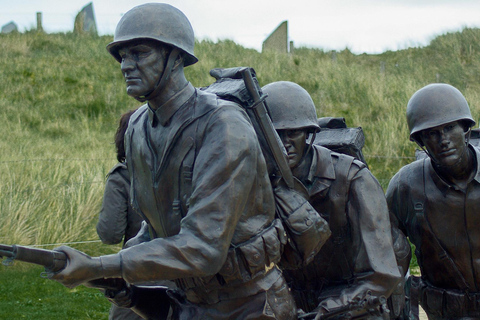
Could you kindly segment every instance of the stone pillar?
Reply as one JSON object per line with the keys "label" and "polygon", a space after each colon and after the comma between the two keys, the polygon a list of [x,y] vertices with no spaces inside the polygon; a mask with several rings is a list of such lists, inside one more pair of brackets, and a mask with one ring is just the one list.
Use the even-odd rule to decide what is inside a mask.
{"label": "stone pillar", "polygon": [[36,13],[37,23],[37,31],[39,32],[43,32],[42,19],[42,12],[38,12]]}

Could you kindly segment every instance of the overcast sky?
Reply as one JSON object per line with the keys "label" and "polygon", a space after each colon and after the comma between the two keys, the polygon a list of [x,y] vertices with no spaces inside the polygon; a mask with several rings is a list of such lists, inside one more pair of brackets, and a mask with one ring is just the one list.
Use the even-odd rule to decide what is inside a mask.
{"label": "overcast sky", "polygon": [[[379,53],[389,50],[397,50],[412,46],[426,45],[435,36],[449,32],[459,31],[464,27],[480,27],[480,0],[168,0],[162,1],[174,5],[185,13],[191,22],[197,38],[216,41],[220,39],[230,39],[246,47],[261,50],[262,43],[271,32],[284,20],[288,20],[289,40],[294,42],[294,46],[304,46],[320,48],[326,50],[342,50],[348,47],[353,53]],[[36,12],[40,11],[43,15],[43,27],[46,32],[64,32],[73,30],[73,24],[76,14],[91,1],[85,0],[0,0],[0,27],[14,20],[21,32],[36,27]],[[153,1],[131,0],[92,0],[99,34],[113,34],[116,25],[123,14],[135,5]]]}

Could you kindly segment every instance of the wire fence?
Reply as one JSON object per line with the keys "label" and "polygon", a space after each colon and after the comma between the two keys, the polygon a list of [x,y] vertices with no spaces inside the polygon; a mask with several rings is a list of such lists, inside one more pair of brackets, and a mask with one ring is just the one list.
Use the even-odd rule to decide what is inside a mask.
{"label": "wire fence", "polygon": [[37,162],[58,161],[106,161],[115,160],[115,158],[93,158],[89,159],[77,158],[46,158],[42,159],[26,159],[10,160],[6,160],[0,161],[0,163],[12,163],[31,162]]}
{"label": "wire fence", "polygon": [[28,247],[36,247],[40,248],[45,247],[57,247],[63,245],[76,245],[80,244],[97,243],[101,243],[101,240],[87,240],[83,241],[67,242],[60,243],[44,244],[32,245]]}
{"label": "wire fence", "polygon": [[[110,161],[117,160],[114,158],[44,158],[42,159],[26,159],[8,160],[4,160],[0,161],[0,164],[25,163],[30,162],[54,162],[77,161]],[[106,182],[102,179],[103,180],[93,180],[80,182],[76,182],[61,184],[49,187],[35,188],[29,188],[21,191],[27,193],[43,191],[50,189],[59,188],[67,188],[84,185],[88,185]],[[409,160],[416,160],[415,156],[395,156],[373,155],[367,154],[363,157],[373,159],[386,159]],[[382,186],[386,186],[392,177],[377,177],[377,179],[381,184]]]}
{"label": "wire fence", "polygon": [[[104,161],[117,160],[114,158],[46,158],[42,159],[28,159],[6,160],[1,160],[0,163],[7,163],[28,162],[35,162],[58,161]],[[394,156],[372,155],[365,154],[367,155],[363,155],[367,158],[372,158],[399,159],[415,159],[415,157],[413,156],[406,156],[402,157]]]}
{"label": "wire fence", "polygon": [[[8,160],[4,160],[0,161],[0,164],[9,164],[33,162],[49,162],[72,161],[110,161],[117,160],[114,158],[44,158],[42,159],[26,159]],[[89,185],[103,183],[106,181],[103,179],[101,180],[94,180],[79,182],[66,183],[48,187],[34,188],[29,188],[21,191],[23,192],[28,193],[43,191],[48,189],[63,188],[68,188],[85,185]],[[44,244],[32,245],[30,247],[54,247],[64,245],[74,245],[92,243],[100,243],[100,240],[82,240],[84,241],[68,242]],[[415,160],[415,156],[409,157],[383,156],[384,155],[370,155],[366,154],[364,158],[389,159],[394,159],[403,160],[407,159],[411,160]],[[390,180],[390,178],[376,178],[382,185],[388,183]],[[1,196],[8,196],[8,193],[5,193]],[[18,193],[18,191],[11,191],[14,192]],[[0,241],[2,238],[0,236]]]}

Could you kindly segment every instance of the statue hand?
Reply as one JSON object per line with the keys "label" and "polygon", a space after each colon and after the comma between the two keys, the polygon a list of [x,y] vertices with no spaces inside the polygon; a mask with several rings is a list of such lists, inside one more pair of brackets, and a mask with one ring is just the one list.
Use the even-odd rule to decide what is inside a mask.
{"label": "statue hand", "polygon": [[136,236],[128,240],[125,245],[125,249],[141,243],[150,241],[151,240],[149,230],[148,224],[144,221],[142,221],[141,229],[139,231]]}
{"label": "statue hand", "polygon": [[102,277],[102,267],[100,259],[97,257],[92,257],[82,252],[67,246],[62,246],[53,250],[64,252],[67,256],[67,263],[65,268],[60,271],[55,273],[47,269],[45,270],[49,278],[58,282],[69,288],[73,288],[85,282]]}
{"label": "statue hand", "polygon": [[130,289],[126,286],[124,288],[118,291],[109,289],[105,291],[104,295],[109,301],[119,307],[124,308],[131,308],[133,304],[132,299],[132,293]]}

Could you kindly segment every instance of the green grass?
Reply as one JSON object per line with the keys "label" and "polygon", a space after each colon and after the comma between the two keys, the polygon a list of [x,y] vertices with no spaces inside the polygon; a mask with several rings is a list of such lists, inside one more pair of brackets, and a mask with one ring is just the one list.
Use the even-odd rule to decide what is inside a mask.
{"label": "green grass", "polygon": [[[54,244],[98,239],[95,228],[102,197],[105,175],[115,163],[113,137],[120,114],[138,106],[138,102],[127,96],[119,65],[104,48],[113,39],[108,36],[98,37],[28,32],[24,34],[0,34],[0,236],[0,243],[37,244]],[[197,87],[210,85],[213,81],[207,72],[213,67],[251,66],[255,69],[261,85],[280,80],[295,81],[309,91],[317,107],[318,116],[344,117],[350,127],[362,127],[366,136],[364,151],[371,170],[384,188],[399,168],[413,160],[415,145],[409,141],[405,110],[409,97],[422,86],[437,81],[449,83],[459,88],[469,101],[474,119],[480,119],[480,30],[467,28],[459,32],[439,36],[427,46],[374,55],[354,55],[347,49],[334,54],[318,49],[296,48],[294,54],[262,53],[240,46],[229,40],[197,42],[195,52],[200,62],[186,69],[187,78]],[[55,283],[38,278],[39,269],[18,266],[0,269],[0,319],[28,318],[32,319],[53,318],[103,319],[108,306],[106,300],[90,289],[67,290]],[[114,252],[119,248],[94,243],[77,247],[92,255]]]}
{"label": "green grass", "polygon": [[81,286],[71,290],[64,287],[56,282],[40,277],[40,273],[44,270],[39,267],[24,267],[20,266],[6,267],[0,265],[0,319],[33,319],[37,320],[66,319],[108,319],[108,312],[110,304],[99,290],[88,288]]}
{"label": "green grass", "polygon": [[[11,266],[0,265],[0,319],[33,319],[37,320],[66,319],[84,319],[107,320],[109,311],[111,305],[100,290],[80,286],[73,289],[68,289],[59,283],[42,277],[43,267],[16,262]],[[72,245],[76,249],[89,253],[104,254],[110,254],[120,250],[120,246],[109,246],[91,243]]]}

